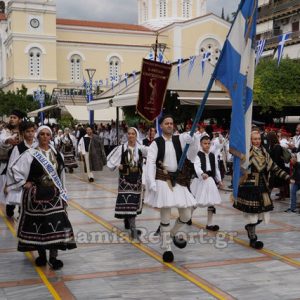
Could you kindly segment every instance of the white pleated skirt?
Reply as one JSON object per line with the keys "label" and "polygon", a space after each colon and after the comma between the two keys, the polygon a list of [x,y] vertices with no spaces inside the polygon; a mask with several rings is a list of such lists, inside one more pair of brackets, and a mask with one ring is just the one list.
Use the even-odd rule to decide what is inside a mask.
{"label": "white pleated skirt", "polygon": [[145,203],[155,208],[169,207],[182,208],[192,207],[196,205],[196,201],[192,194],[189,192],[188,188],[177,184],[171,190],[167,182],[160,180],[156,180],[157,192],[150,191],[146,188],[144,202]]}
{"label": "white pleated skirt", "polygon": [[221,199],[219,191],[212,177],[210,177],[205,180],[201,178],[195,178],[192,180],[191,187],[191,191],[195,198],[196,202],[196,206],[204,207],[216,205],[221,203]]}

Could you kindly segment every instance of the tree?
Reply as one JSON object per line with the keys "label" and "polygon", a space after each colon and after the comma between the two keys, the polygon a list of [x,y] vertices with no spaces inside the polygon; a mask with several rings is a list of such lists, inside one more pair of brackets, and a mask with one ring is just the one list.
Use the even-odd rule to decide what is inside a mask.
{"label": "tree", "polygon": [[277,67],[277,61],[273,59],[261,59],[255,73],[254,90],[254,94],[253,99],[258,105],[262,107],[263,112],[267,111],[270,107],[280,111],[284,106],[291,106],[300,105],[300,60],[294,60],[287,58],[286,59],[282,59],[279,67]]}
{"label": "tree", "polygon": [[224,6],[222,9],[221,17],[224,21],[225,19]]}
{"label": "tree", "polygon": [[27,95],[27,88],[24,86],[21,87],[23,88],[17,89],[16,93],[14,90],[13,92],[9,91],[6,93],[2,90],[0,90],[0,114],[1,116],[5,115],[9,115],[12,110],[17,108],[18,109],[26,113],[39,108],[39,103],[38,103],[34,100],[32,95]]}

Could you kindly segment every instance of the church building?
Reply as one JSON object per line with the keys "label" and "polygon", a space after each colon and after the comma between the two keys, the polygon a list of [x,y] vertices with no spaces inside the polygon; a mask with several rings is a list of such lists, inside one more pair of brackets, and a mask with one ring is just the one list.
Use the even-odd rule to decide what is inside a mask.
{"label": "church building", "polygon": [[83,88],[83,80],[88,78],[85,69],[90,68],[96,69],[94,80],[104,85],[112,81],[117,81],[124,75],[140,70],[142,59],[148,57],[152,47],[158,37],[159,44],[164,46],[163,60],[172,62],[210,51],[211,55],[210,59],[212,63],[216,62],[230,26],[228,22],[207,11],[207,0],[137,0],[138,17],[137,24],[110,23],[99,20],[91,21],[57,18],[57,10],[55,0],[7,0],[0,2],[0,86],[4,91],[15,90],[24,85],[28,88],[28,92],[32,93],[41,85],[45,85],[47,92],[51,94],[54,89],[63,91]]}

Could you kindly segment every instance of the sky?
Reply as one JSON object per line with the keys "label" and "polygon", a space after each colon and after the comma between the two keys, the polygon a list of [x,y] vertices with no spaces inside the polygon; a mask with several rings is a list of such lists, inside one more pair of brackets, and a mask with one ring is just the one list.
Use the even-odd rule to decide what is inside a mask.
{"label": "sky", "polygon": [[[109,22],[137,24],[137,0],[67,0],[56,0],[57,8],[57,14],[59,18],[89,20]],[[239,0],[207,0],[208,6],[208,10],[220,16],[223,6],[225,11],[225,16],[236,10],[239,2]]]}

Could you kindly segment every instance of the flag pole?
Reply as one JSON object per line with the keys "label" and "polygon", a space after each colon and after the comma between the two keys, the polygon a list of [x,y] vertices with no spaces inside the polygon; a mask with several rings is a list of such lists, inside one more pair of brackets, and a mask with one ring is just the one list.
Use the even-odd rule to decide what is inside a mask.
{"label": "flag pole", "polygon": [[[219,64],[222,59],[224,51],[223,52],[224,47],[224,45],[220,55],[220,56],[216,65],[213,73],[209,82],[205,93],[201,104],[198,108],[197,113],[194,120],[190,133],[190,135],[192,138],[196,130],[196,127],[202,116],[206,102],[207,100],[212,87],[215,80],[215,75],[218,68]],[[182,170],[187,154],[190,145],[186,144],[178,165],[177,174]],[[241,0],[241,1],[238,8],[236,13],[232,24],[225,40],[225,44],[231,32],[239,11],[241,9],[242,5],[245,1],[246,0]]]}
{"label": "flag pole", "polygon": [[[214,82],[215,78],[213,73],[209,82],[207,88],[200,106],[199,105],[190,133],[190,135],[192,138],[196,130],[197,125],[199,122],[203,113],[208,97]],[[178,171],[181,171],[183,167],[185,159],[186,159],[187,153],[190,145],[188,144],[186,144],[183,152],[178,165]]]}

